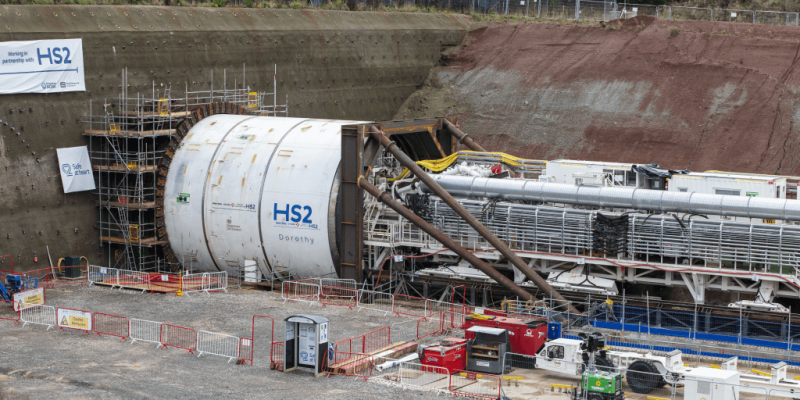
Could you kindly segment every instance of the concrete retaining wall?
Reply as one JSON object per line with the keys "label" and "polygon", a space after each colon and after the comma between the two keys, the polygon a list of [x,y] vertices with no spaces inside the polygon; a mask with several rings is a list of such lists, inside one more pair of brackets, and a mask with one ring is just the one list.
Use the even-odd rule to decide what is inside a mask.
{"label": "concrete retaining wall", "polygon": [[[438,62],[443,48],[460,44],[470,22],[468,16],[402,13],[254,9],[130,6],[0,6],[0,41],[60,38],[83,38],[87,92],[43,95],[39,94],[0,96],[0,117],[14,123],[20,132],[19,136],[6,125],[0,126],[0,255],[12,254],[18,271],[47,267],[46,244],[54,260],[69,255],[86,255],[93,264],[106,264],[98,242],[96,199],[90,192],[64,195],[56,161],[55,148],[86,145],[81,116],[87,114],[90,97],[95,107],[120,93],[122,68],[128,68],[129,94],[152,91],[153,82],[160,91],[171,84],[173,97],[180,96],[184,90],[207,90],[213,69],[215,87],[222,87],[223,69],[227,69],[227,87],[242,83],[242,65],[246,64],[246,86],[263,91],[272,91],[273,64],[278,64],[278,99],[289,93],[290,116],[368,120],[389,119]],[[6,260],[0,269],[9,269]],[[40,261],[33,263],[34,252]]]}

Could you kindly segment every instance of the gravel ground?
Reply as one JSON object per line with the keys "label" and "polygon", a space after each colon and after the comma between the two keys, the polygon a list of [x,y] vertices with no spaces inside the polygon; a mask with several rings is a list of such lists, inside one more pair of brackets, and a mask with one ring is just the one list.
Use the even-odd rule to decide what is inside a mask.
{"label": "gravel ground", "polygon": [[[394,387],[364,382],[356,378],[338,376],[314,378],[309,371],[282,373],[263,368],[228,364],[227,359],[214,356],[188,356],[180,349],[157,350],[155,344],[120,342],[111,337],[94,338],[76,331],[46,331],[44,326],[29,325],[23,328],[6,321],[0,321],[0,391],[0,399],[100,398],[108,399],[147,398],[187,399],[206,398],[241,398],[366,399],[390,397],[394,399],[433,399],[436,395],[429,392],[407,391]],[[307,313],[325,316],[331,320],[330,333],[332,341],[360,335],[383,326],[413,319],[386,317],[376,312],[349,310],[344,307],[283,303],[278,293],[232,289],[228,294],[196,294],[180,297],[98,287],[73,286],[46,290],[47,305],[80,309],[168,323],[196,329],[249,337],[253,314],[270,315],[276,320],[276,339],[284,329],[282,320],[292,314]],[[392,342],[411,339],[416,329],[415,321],[396,325],[392,332]]]}

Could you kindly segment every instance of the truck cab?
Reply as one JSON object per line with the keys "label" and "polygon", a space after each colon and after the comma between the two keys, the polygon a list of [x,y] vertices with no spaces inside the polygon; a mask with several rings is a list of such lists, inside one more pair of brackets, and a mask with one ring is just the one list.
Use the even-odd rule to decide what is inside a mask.
{"label": "truck cab", "polygon": [[580,375],[583,361],[580,352],[581,340],[559,338],[546,343],[538,355],[537,364],[537,368],[573,375]]}

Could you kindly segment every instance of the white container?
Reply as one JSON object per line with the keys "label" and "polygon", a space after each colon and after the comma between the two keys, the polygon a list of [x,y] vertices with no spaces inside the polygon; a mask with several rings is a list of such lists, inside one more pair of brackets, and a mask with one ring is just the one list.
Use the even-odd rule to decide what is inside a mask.
{"label": "white container", "polygon": [[258,269],[264,276],[292,274],[296,277],[313,277],[330,274],[337,275],[335,267],[338,263],[335,228],[335,217],[339,183],[338,172],[341,150],[340,126],[360,122],[232,115],[214,115],[199,121],[187,134],[176,152],[168,172],[164,196],[165,223],[170,244],[179,259],[185,254],[196,254],[198,268],[202,270],[226,270],[233,273],[248,260],[255,260]]}
{"label": "white container", "polygon": [[553,161],[548,161],[543,175],[551,182],[581,185],[604,186],[626,186],[637,187],[637,175],[631,171],[632,164],[622,163],[568,160],[555,160]]}
{"label": "white container", "polygon": [[673,175],[668,182],[668,192],[693,192],[703,194],[727,195],[731,196],[772,198],[785,199],[786,195],[787,179],[784,177],[764,175],[705,172],[680,175]]}

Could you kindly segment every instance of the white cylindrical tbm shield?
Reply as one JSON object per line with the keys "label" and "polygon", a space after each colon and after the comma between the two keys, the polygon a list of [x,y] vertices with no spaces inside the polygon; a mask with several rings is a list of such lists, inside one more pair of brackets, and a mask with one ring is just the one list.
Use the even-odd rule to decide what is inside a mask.
{"label": "white cylindrical tbm shield", "polygon": [[338,258],[336,226],[341,150],[341,126],[362,122],[236,115],[213,115],[199,121],[186,135],[180,144],[170,165],[164,191],[165,226],[173,252],[181,261],[196,260],[194,267],[203,270],[220,270],[236,273],[240,267],[256,265],[264,276],[301,278],[337,275]]}

